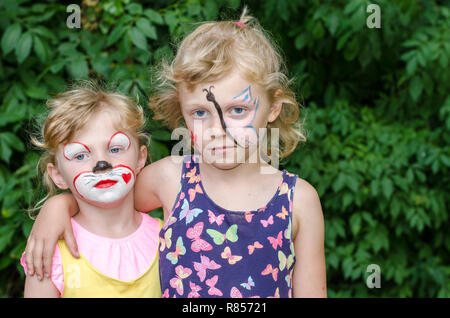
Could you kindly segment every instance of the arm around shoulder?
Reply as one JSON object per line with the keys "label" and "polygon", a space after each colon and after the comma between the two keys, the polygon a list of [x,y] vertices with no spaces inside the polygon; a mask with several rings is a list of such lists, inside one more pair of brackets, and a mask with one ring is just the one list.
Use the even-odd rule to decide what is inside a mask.
{"label": "arm around shoulder", "polygon": [[299,178],[297,181],[293,201],[293,208],[294,248],[296,256],[296,262],[294,267],[293,282],[293,297],[305,297],[312,298],[327,297],[326,280],[326,271],[324,247],[324,218],[319,196],[315,188],[305,180]]}
{"label": "arm around shoulder", "polygon": [[135,187],[135,209],[142,212],[147,212],[168,204],[168,197],[171,198],[174,189],[177,191],[181,172],[180,174],[181,161],[182,157],[176,156],[168,156],[144,167],[138,175]]}

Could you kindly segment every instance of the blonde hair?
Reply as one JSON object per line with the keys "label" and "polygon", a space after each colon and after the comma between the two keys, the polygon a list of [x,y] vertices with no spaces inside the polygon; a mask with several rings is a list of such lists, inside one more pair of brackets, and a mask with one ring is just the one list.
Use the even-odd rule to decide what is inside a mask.
{"label": "blonde hair", "polygon": [[285,73],[286,69],[281,55],[276,45],[255,19],[247,14],[247,9],[245,6],[239,21],[203,22],[180,43],[176,56],[170,64],[163,60],[157,73],[156,79],[158,83],[155,94],[150,98],[149,108],[154,111],[154,119],[163,121],[171,130],[184,123],[178,96],[179,83],[185,83],[190,90],[200,83],[219,80],[231,72],[234,67],[238,68],[247,79],[262,86],[268,94],[270,103],[282,102],[282,108],[278,117],[274,122],[268,123],[267,128],[279,128],[280,146],[279,150],[280,158],[284,158],[294,151],[299,141],[306,141],[306,137],[302,132],[302,125],[299,121],[300,106],[296,99],[295,93],[289,88],[290,82]]}
{"label": "blonde hair", "polygon": [[47,164],[52,163],[56,165],[56,153],[59,146],[71,141],[75,134],[83,128],[93,115],[104,109],[113,110],[114,126],[119,130],[127,131],[142,145],[148,146],[150,139],[148,135],[143,132],[145,121],[142,107],[138,105],[128,97],[114,92],[108,92],[103,89],[96,83],[92,81],[80,82],[67,91],[62,93],[57,94],[54,98],[48,100],[46,104],[49,110],[38,137],[32,136],[30,141],[43,152],[38,165],[38,169],[42,176],[42,181],[48,192],[47,196],[38,202],[34,208],[28,211],[33,212],[39,209],[46,200],[57,193],[57,189],[47,172]]}

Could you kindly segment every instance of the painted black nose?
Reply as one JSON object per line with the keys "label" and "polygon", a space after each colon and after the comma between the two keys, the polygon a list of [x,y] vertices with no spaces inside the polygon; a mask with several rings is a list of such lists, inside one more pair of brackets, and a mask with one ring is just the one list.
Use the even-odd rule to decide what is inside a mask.
{"label": "painted black nose", "polygon": [[96,165],[93,169],[93,172],[96,173],[98,171],[100,171],[112,169],[112,165],[109,163],[105,161],[98,161]]}

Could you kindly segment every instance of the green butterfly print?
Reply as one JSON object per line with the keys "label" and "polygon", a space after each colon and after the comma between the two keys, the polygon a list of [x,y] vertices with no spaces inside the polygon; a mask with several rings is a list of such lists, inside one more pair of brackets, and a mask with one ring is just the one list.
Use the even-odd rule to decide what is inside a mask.
{"label": "green butterfly print", "polygon": [[234,243],[238,240],[237,230],[238,228],[237,224],[231,225],[225,234],[223,234],[215,230],[211,229],[207,229],[206,231],[209,236],[213,239],[214,243],[218,245],[222,245],[225,241],[226,240],[228,240]]}

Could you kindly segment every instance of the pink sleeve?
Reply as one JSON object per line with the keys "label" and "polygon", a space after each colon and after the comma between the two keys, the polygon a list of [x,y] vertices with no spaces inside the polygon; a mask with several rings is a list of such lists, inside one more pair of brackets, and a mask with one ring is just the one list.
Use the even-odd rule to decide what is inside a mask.
{"label": "pink sleeve", "polygon": [[[52,282],[58,290],[60,294],[60,296],[62,296],[64,289],[64,279],[61,253],[58,245],[56,245],[55,251],[52,260],[51,278]],[[25,275],[28,275],[28,272],[25,260],[25,251],[20,259],[20,263],[24,269]]]}

